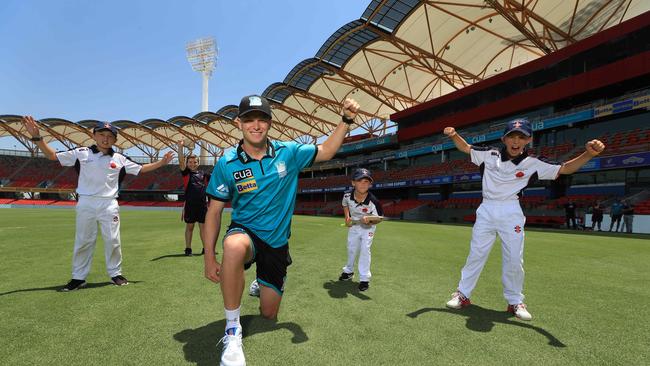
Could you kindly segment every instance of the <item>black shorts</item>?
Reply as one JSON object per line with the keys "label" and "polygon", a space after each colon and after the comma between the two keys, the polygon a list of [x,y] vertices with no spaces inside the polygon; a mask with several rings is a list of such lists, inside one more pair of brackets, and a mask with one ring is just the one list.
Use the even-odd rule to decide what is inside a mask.
{"label": "black shorts", "polygon": [[185,223],[197,223],[195,222],[203,223],[205,222],[205,218],[207,211],[207,207],[205,203],[196,203],[186,202],[183,211],[183,219]]}
{"label": "black shorts", "polygon": [[234,233],[242,232],[247,234],[251,240],[253,253],[253,257],[251,261],[245,264],[245,269],[249,268],[256,262],[256,277],[259,284],[269,287],[275,290],[279,295],[283,295],[287,272],[287,268],[292,262],[289,252],[289,248],[288,244],[277,248],[272,247],[258,237],[249,229],[232,221],[224,237]]}

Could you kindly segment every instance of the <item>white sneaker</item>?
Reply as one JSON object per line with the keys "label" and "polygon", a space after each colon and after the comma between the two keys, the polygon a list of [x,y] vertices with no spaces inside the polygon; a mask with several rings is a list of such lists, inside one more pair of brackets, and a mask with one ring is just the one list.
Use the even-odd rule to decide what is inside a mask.
{"label": "white sneaker", "polygon": [[241,328],[236,328],[235,335],[231,335],[226,333],[220,342],[223,342],[223,351],[221,357],[220,366],[246,366],[245,357],[243,352],[242,339],[242,333]]}
{"label": "white sneaker", "polygon": [[259,297],[260,295],[260,290],[259,285],[257,281],[257,279],[256,279],[252,281],[249,287],[249,294],[250,296]]}
{"label": "white sneaker", "polygon": [[466,297],[459,291],[457,291],[452,294],[452,298],[445,304],[449,308],[456,309],[460,309],[469,306],[471,303],[470,299]]}
{"label": "white sneaker", "polygon": [[515,305],[508,305],[508,312],[512,313],[518,318],[522,320],[528,321],[532,319],[532,315],[528,312],[526,305],[522,303]]}

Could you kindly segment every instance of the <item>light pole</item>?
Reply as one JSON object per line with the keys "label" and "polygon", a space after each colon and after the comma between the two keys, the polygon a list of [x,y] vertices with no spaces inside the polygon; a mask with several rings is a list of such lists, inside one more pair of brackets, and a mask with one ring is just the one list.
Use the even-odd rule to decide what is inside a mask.
{"label": "light pole", "polygon": [[[186,45],[187,58],[193,70],[202,74],[202,107],[201,111],[205,112],[209,110],[208,103],[208,85],[210,76],[215,68],[218,55],[218,51],[216,47],[216,43],[215,39],[211,37],[206,37],[190,42]],[[200,157],[201,161],[207,158],[207,154],[204,148],[201,146]]]}

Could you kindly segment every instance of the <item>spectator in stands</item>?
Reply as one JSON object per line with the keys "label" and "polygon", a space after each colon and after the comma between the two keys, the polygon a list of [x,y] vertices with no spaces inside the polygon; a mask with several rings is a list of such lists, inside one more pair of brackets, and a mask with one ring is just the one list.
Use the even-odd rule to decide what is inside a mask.
{"label": "spectator in stands", "polygon": [[202,244],[202,249],[201,254],[204,254],[204,225],[208,202],[205,190],[211,174],[199,169],[199,161],[197,156],[192,154],[185,158],[184,153],[184,140],[179,140],[178,145],[179,166],[183,178],[184,186],[185,203],[183,209],[183,219],[186,224],[185,231],[185,256],[192,256],[192,249],[191,245],[195,223],[199,222],[199,232]]}
{"label": "spectator in stands", "polygon": [[617,198],[610,208],[610,215],[611,221],[609,231],[611,232],[614,226],[614,223],[616,223],[616,229],[613,231],[617,232],[619,231],[619,227],[621,223],[623,205],[620,200],[620,199]]}
{"label": "spectator in stands", "polygon": [[169,163],[173,157],[173,152],[167,152],[162,159],[154,163],[141,165],[132,161],[127,157],[113,150],[113,145],[117,142],[118,132],[117,128],[109,123],[99,123],[93,130],[93,137],[95,144],[89,147],[79,147],[63,152],[57,152],[41,138],[39,125],[30,115],[21,119],[24,126],[38,147],[49,160],[58,160],[62,166],[74,166],[79,176],[76,191],[79,197],[76,207],[76,237],[73,253],[72,278],[60,291],[72,291],[86,286],[86,279],[90,270],[97,237],[97,227],[99,223],[103,239],[107,272],[113,283],[118,286],[128,285],[128,281],[122,274],[122,262],[119,207],[117,200],[119,185],[125,174],[135,175],[155,170]]}
{"label": "spectator in stands", "polygon": [[634,208],[632,204],[631,204],[629,200],[626,200],[622,208],[623,220],[623,226],[620,231],[624,231],[628,233],[632,233],[633,232],[633,228]]}
{"label": "spectator in stands", "polygon": [[[226,329],[223,341],[222,365],[245,365],[245,359],[242,347],[242,328],[240,324],[240,306],[244,283],[244,271],[255,262],[257,270],[255,284],[260,284],[256,291],[251,291],[253,295],[259,294],[260,309],[262,317],[275,320],[280,308],[288,266],[292,263],[288,248],[291,221],[296,195],[299,172],[313,163],[331,159],[337,152],[360,106],[353,99],[346,99],[342,104],[342,120],[331,135],[320,145],[273,141],[267,137],[272,124],[272,111],[266,98],[256,95],[250,95],[241,99],[236,120],[244,138],[235,148],[228,151],[216,164],[207,189],[210,200],[205,225],[205,276],[210,280],[221,285],[226,321]],[[221,265],[216,259],[215,246],[221,228],[221,216],[225,203],[232,200],[231,223],[223,238],[223,256]]]}
{"label": "spectator in stands", "polygon": [[567,229],[571,229],[572,227],[575,231],[577,229],[576,222],[576,204],[571,200],[570,200],[564,205],[565,211],[565,216]]}
{"label": "spectator in stands", "polygon": [[593,206],[592,211],[592,227],[591,225],[592,230],[594,230],[596,225],[598,226],[598,231],[602,231],[601,229],[601,225],[603,218],[603,208],[600,204],[600,202],[596,202],[595,206]]}
{"label": "spectator in stands", "polygon": [[532,128],[527,119],[516,119],[507,123],[502,139],[505,146],[502,149],[469,145],[451,126],[444,129],[444,134],[451,138],[457,148],[470,156],[473,163],[481,167],[482,173],[482,190],[483,200],[476,213],[476,221],[473,229],[469,255],[461,273],[461,277],[457,290],[446,304],[449,308],[460,309],[470,304],[470,297],[488,257],[497,234],[501,238],[503,256],[502,271],[503,294],[508,303],[508,311],[513,313],[518,319],[527,320],[533,319],[524,302],[523,287],[524,277],[523,264],[524,230],[525,219],[518,199],[523,189],[528,185],[531,178],[554,180],[561,174],[572,174],[594,157],[604,151],[604,144],[596,139],[585,143],[586,151],[577,157],[563,164],[550,162],[543,159],[529,156],[526,147],[532,140]]}
{"label": "spectator in stands", "polygon": [[359,290],[364,291],[368,290],[371,276],[370,268],[371,260],[371,247],[377,223],[373,223],[369,220],[369,216],[383,216],[383,212],[382,207],[379,201],[369,190],[372,185],[373,179],[369,170],[362,168],[356,170],[352,176],[352,182],[353,190],[344,194],[342,202],[344,213],[346,226],[349,227],[347,243],[347,262],[339,278],[340,281],[347,281],[352,279],[354,274],[354,266],[357,254],[359,254],[358,268],[359,272]]}

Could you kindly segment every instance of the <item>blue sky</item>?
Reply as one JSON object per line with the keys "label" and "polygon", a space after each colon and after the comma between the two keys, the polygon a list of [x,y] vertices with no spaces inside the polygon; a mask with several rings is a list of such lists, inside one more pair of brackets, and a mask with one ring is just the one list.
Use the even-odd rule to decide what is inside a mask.
{"label": "blue sky", "polygon": [[[32,114],[36,119],[54,117],[77,121],[85,119],[113,120],[126,119],[138,122],[150,118],[168,119],[178,115],[192,116],[201,110],[201,75],[192,70],[184,55],[186,42],[208,36],[215,37],[220,52],[217,67],[210,81],[209,105],[212,112],[228,104],[237,104],[243,95],[262,92],[270,83],[282,81],[294,65],[307,58],[313,57],[325,40],[341,26],[360,17],[370,0],[352,0],[301,1],[297,0],[243,0],[239,1],[213,0],[130,0],[107,1],[67,0],[53,1],[1,0],[0,13],[4,15],[0,27],[0,42],[3,51],[0,63],[0,114]],[[1,138],[0,148],[13,144]]]}

